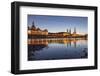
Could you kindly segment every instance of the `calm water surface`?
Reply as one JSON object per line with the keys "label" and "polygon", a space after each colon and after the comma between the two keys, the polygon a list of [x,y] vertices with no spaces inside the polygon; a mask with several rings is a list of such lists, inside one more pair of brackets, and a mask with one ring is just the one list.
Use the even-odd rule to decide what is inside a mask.
{"label": "calm water surface", "polygon": [[77,38],[78,39],[74,38],[53,38],[51,39],[28,39],[28,59],[29,61],[36,60],[47,60],[62,59],[72,59],[87,58],[88,56],[88,52],[87,39]]}

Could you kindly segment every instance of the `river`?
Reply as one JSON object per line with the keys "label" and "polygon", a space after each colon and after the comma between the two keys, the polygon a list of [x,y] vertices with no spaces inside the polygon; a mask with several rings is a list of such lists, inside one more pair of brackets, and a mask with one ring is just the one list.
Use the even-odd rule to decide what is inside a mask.
{"label": "river", "polygon": [[82,38],[50,38],[46,39],[28,39],[28,61],[39,60],[53,60],[57,59],[55,60],[60,59],[77,59],[88,58],[88,47],[87,43],[88,45],[87,41],[89,40]]}

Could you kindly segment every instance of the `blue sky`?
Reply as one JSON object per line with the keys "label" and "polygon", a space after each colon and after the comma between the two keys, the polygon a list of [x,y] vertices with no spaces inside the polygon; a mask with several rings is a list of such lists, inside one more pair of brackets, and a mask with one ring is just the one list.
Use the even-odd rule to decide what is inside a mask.
{"label": "blue sky", "polygon": [[43,15],[28,15],[28,26],[32,27],[31,26],[33,21],[34,21],[36,27],[39,27],[41,29],[48,29],[49,32],[64,32],[68,29],[71,29],[72,33],[75,27],[77,31],[77,33],[86,34],[87,34],[88,28],[88,17],[84,17],[72,16],[57,16]]}

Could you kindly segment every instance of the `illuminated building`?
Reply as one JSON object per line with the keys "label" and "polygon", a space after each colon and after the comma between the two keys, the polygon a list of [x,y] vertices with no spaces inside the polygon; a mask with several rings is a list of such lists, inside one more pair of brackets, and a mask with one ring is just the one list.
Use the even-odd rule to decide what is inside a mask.
{"label": "illuminated building", "polygon": [[48,35],[48,30],[47,29],[41,30],[40,28],[36,28],[34,22],[34,20],[31,27],[28,27],[28,35]]}
{"label": "illuminated building", "polygon": [[67,38],[68,37],[69,38],[73,37],[71,38],[75,37],[73,38],[81,37],[85,37],[86,39],[87,35],[85,35],[77,34],[76,29],[75,27],[73,32],[72,33],[71,28],[66,30],[66,32],[55,32],[57,33],[48,32],[48,30],[46,29],[40,29],[40,28],[35,26],[34,22],[33,20],[32,25],[30,28],[28,25],[28,38],[64,38],[62,37]]}

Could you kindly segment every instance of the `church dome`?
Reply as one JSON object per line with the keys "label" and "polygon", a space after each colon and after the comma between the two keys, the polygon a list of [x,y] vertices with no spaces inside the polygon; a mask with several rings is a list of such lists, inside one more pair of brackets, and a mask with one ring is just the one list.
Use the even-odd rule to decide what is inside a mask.
{"label": "church dome", "polygon": [[46,30],[45,28],[44,31],[48,32],[47,28]]}

